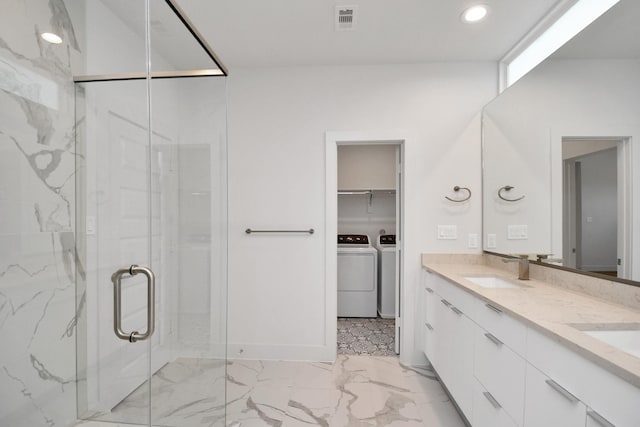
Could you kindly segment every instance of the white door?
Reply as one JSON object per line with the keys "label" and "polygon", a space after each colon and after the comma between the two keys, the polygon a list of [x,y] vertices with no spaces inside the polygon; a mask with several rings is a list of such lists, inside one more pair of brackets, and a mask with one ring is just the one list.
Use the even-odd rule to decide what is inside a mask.
{"label": "white door", "polygon": [[403,181],[402,168],[402,146],[397,144],[396,149],[396,238],[396,263],[395,268],[396,275],[395,294],[395,311],[396,315],[395,324],[395,331],[394,350],[396,354],[400,354],[400,343],[401,335],[400,331],[401,319],[401,294],[403,247],[403,219],[402,215],[403,197],[402,185]]}

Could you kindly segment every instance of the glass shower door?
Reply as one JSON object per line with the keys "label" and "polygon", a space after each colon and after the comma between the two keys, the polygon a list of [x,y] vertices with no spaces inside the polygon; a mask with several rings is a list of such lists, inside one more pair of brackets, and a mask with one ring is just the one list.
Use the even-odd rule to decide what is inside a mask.
{"label": "glass shower door", "polygon": [[[125,29],[119,34],[132,37],[130,45],[145,45],[143,68],[118,69],[119,65],[98,59],[105,72],[87,63],[88,75],[76,79],[76,197],[77,244],[80,261],[77,281],[79,321],[78,358],[78,415],[84,420],[160,426],[225,425],[226,345],[226,80],[218,76],[217,65],[194,37],[198,33],[184,27],[191,24],[172,1],[97,1],[100,21],[111,15]],[[145,21],[132,19],[128,9],[137,5],[146,6]],[[87,40],[101,40],[100,48],[114,40],[95,35]],[[130,49],[127,43],[108,47],[107,52]],[[93,31],[101,24],[86,22],[86,32]],[[148,22],[141,29],[135,26],[141,22]]]}
{"label": "glass shower door", "polygon": [[153,192],[153,164],[159,160],[151,148],[147,108],[147,85],[145,80],[117,81],[82,83],[76,84],[76,108],[79,125],[76,140],[79,171],[76,179],[78,247],[83,271],[77,276],[78,292],[86,305],[86,316],[81,318],[77,351],[79,364],[87,369],[85,381],[79,384],[79,417],[149,425],[149,395],[136,401],[137,411],[122,411],[122,405],[148,386],[150,375],[169,359],[151,358],[152,350],[162,354],[159,337],[164,333],[157,323],[157,316],[162,316],[162,307],[157,304],[162,297],[164,276],[153,272],[161,263],[159,248],[152,237],[159,213],[152,208],[157,196]]}

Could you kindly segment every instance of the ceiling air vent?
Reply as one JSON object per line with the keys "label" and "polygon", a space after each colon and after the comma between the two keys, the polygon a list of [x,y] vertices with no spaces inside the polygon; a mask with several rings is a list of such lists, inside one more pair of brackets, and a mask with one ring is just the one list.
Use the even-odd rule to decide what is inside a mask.
{"label": "ceiling air vent", "polygon": [[336,6],[335,11],[335,31],[346,31],[353,30],[355,25],[356,19],[357,6]]}

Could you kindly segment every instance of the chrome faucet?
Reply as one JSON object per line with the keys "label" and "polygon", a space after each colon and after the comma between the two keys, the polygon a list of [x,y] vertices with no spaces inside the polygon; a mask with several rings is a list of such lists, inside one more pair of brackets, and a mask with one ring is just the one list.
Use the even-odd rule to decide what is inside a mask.
{"label": "chrome faucet", "polygon": [[518,280],[529,280],[529,262],[528,255],[518,255],[518,258],[503,258],[502,261],[506,263],[513,262],[518,262]]}

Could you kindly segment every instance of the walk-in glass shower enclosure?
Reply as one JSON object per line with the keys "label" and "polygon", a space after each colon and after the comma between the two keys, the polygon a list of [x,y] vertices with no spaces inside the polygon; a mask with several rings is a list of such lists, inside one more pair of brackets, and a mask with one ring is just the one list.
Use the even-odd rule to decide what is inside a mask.
{"label": "walk-in glass shower enclosure", "polygon": [[0,26],[0,427],[145,425],[180,426],[225,425],[226,313],[226,70],[176,0],[3,0]]}

